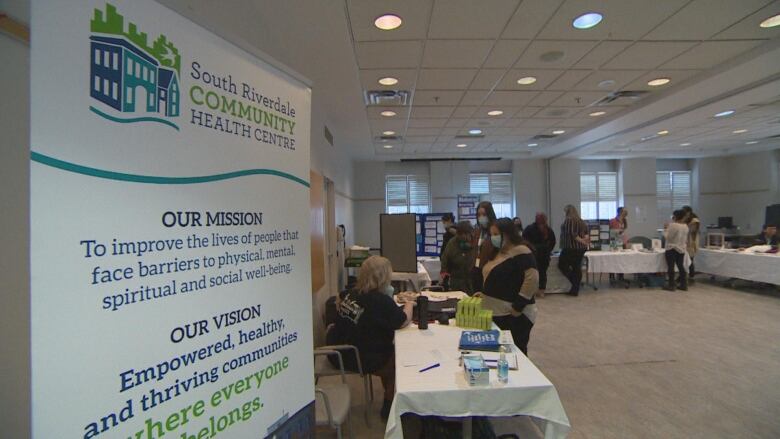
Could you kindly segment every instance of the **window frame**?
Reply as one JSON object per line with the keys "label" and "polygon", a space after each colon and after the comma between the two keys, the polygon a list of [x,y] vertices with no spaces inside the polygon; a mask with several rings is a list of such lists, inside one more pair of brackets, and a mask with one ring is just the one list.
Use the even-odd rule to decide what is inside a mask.
{"label": "window frame", "polygon": [[[613,171],[580,171],[580,211],[581,217],[585,220],[608,220],[615,217],[618,205],[618,195],[619,191],[618,184],[618,173]],[[595,197],[592,199],[584,199],[582,192],[583,187],[582,179],[587,176],[592,176],[595,180]],[[614,197],[602,193],[601,177],[610,177],[614,179]],[[585,203],[595,203],[595,218],[590,215],[591,209],[584,206]],[[613,203],[615,205],[607,207],[603,204]]]}

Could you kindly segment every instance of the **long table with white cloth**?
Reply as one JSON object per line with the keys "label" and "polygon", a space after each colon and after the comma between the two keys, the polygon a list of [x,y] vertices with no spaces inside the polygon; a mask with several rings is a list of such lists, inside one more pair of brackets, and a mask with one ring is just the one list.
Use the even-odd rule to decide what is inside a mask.
{"label": "long table with white cloth", "polygon": [[[622,249],[618,251],[588,251],[584,254],[588,261],[588,273],[622,273],[626,274],[641,273],[655,273],[668,271],[664,251],[641,251],[630,249]],[[686,252],[684,262],[684,266],[689,267],[691,262],[688,254]]]}
{"label": "long table with white cloth", "polygon": [[[472,386],[467,383],[463,368],[459,363],[460,353],[458,346],[463,328],[431,323],[426,330],[420,330],[413,324],[395,333],[396,391],[386,428],[385,439],[403,438],[401,415],[405,413],[452,417],[491,416],[510,416],[523,415],[533,417],[538,421],[546,439],[565,438],[570,429],[570,424],[555,387],[515,345],[512,352],[517,356],[518,370],[510,370],[508,383],[502,384],[498,382],[495,368],[490,370],[490,385]],[[424,367],[438,362],[440,366],[425,372],[420,372]]]}
{"label": "long table with white cloth", "polygon": [[700,249],[695,258],[695,267],[696,271],[713,275],[734,278],[780,285],[780,254],[752,253],[743,251],[731,250]]}

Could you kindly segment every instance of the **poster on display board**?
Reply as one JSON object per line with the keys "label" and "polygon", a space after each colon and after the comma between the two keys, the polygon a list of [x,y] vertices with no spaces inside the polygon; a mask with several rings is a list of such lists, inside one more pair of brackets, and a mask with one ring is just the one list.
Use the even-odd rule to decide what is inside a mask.
{"label": "poster on display board", "polygon": [[309,221],[309,151],[311,90],[305,85],[153,1],[71,1],[40,0],[32,3],[31,100],[31,259],[32,421],[34,438],[180,438],[311,437],[314,412]]}
{"label": "poster on display board", "polygon": [[477,213],[477,207],[480,202],[480,197],[477,195],[458,195],[457,204],[458,207],[457,214],[458,221],[470,221],[476,225]]}

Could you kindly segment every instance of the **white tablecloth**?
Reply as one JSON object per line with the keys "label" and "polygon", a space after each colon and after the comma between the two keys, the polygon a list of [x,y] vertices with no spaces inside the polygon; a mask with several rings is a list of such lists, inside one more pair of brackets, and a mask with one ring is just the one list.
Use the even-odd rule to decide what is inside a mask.
{"label": "white tablecloth", "polygon": [[[624,250],[615,252],[606,250],[608,251],[589,251],[584,254],[588,259],[588,273],[648,273],[667,272],[667,267],[664,252],[643,252],[632,250]],[[685,268],[690,265],[690,258],[686,252],[684,263]]]}
{"label": "white tablecloth", "polygon": [[415,291],[419,292],[422,287],[429,286],[431,285],[431,278],[428,272],[419,260],[417,263],[417,273],[395,272],[391,273],[391,281],[407,281],[411,282],[414,290]]}
{"label": "white tablecloth", "polygon": [[418,257],[418,261],[423,265],[429,276],[432,281],[440,281],[441,262],[439,257]]}
{"label": "white tablecloth", "polygon": [[[514,345],[514,352],[518,360],[518,370],[510,370],[508,384],[498,384],[495,368],[490,371],[490,384],[485,386],[470,386],[465,379],[463,369],[459,364],[459,353],[458,346],[462,329],[453,325],[430,324],[428,330],[420,330],[413,325],[395,332],[396,394],[386,428],[385,438],[403,438],[400,416],[404,413],[410,412],[422,415],[433,415],[454,417],[527,415],[541,420],[546,439],[565,438],[571,427],[555,387]],[[441,366],[422,373],[420,369],[437,361]]]}
{"label": "white tablecloth", "polygon": [[758,282],[762,282],[780,285],[780,257],[776,254],[763,254],[739,252],[724,250],[700,249],[695,258],[695,267],[696,271],[719,276],[738,278]]}

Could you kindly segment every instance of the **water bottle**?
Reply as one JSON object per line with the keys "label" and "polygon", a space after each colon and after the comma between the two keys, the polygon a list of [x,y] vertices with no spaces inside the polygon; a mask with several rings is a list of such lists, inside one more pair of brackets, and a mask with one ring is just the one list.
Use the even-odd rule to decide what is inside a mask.
{"label": "water bottle", "polygon": [[428,328],[428,297],[421,295],[417,298],[418,318],[418,329],[424,330]]}
{"label": "water bottle", "polygon": [[508,383],[509,366],[508,362],[506,358],[506,349],[503,345],[500,348],[500,354],[499,359],[497,363],[497,368],[498,378],[499,382],[504,383]]}

